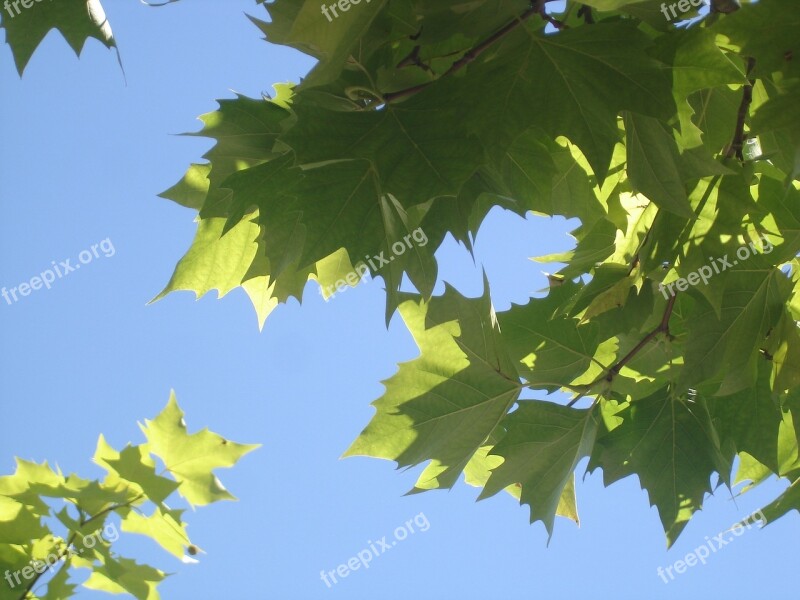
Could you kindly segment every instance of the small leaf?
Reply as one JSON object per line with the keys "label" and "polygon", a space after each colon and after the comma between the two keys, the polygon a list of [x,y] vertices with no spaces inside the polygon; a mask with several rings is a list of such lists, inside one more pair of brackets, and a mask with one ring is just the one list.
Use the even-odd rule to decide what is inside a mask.
{"label": "small leaf", "polygon": [[145,424],[140,426],[148,441],[145,449],[159,457],[163,462],[166,468],[180,484],[178,492],[193,505],[206,505],[216,501],[236,499],[223,486],[213,473],[214,468],[233,466],[246,454],[261,446],[257,444],[244,445],[230,441],[206,429],[193,434],[188,434],[183,418],[184,414],[178,405],[173,391],[165,408],[153,421],[145,419]]}

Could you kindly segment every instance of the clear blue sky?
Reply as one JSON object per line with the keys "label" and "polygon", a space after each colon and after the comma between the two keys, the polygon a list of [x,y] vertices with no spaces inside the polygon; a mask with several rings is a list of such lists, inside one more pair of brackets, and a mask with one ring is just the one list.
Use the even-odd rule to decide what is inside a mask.
{"label": "clear blue sky", "polygon": [[[162,289],[194,233],[193,212],[156,197],[211,146],[210,140],[170,135],[200,128],[194,117],[217,108],[214,99],[268,92],[273,82],[298,81],[312,63],[296,52],[267,45],[243,12],[265,16],[252,0],[187,0],[156,10],[132,0],[105,3],[127,74],[126,86],[113,54],[92,40],[78,61],[58,34],[51,33],[19,80],[7,46],[0,47],[0,286],[11,287],[109,237],[116,251],[10,306],[0,299],[0,475],[12,472],[13,456],[57,462],[64,471],[95,477],[103,473],[89,461],[101,431],[116,448],[142,439],[135,421],[156,416],[174,387],[192,431],[206,426],[238,441],[264,444],[233,469],[218,474],[239,501],[220,503],[187,515],[193,539],[208,552],[197,565],[184,565],[147,540],[124,534],[114,548],[176,574],[161,586],[164,599],[248,598],[313,599],[494,599],[503,597],[637,599],[720,597],[733,600],[784,593],[800,530],[797,512],[762,530],[754,528],[666,585],[656,573],[774,497],[781,485],[769,485],[734,502],[723,488],[710,500],[668,553],[657,514],[633,477],[604,490],[599,472],[578,486],[581,527],[559,518],[550,547],[542,524],[528,525],[528,511],[504,494],[476,504],[478,490],[460,482],[452,491],[405,496],[420,469],[397,473],[389,462],[363,458],[338,459],[374,413],[370,405],[400,362],[414,358],[417,349],[398,318],[384,329],[382,282],[374,281],[325,302],[310,283],[303,306],[293,303],[275,310],[261,334],[246,296],[237,290],[219,302],[211,295],[196,303],[190,293],[174,294],[150,307],[144,304]],[[524,301],[547,283],[530,257],[569,248],[568,223],[531,216],[527,220],[497,210],[478,235],[477,266],[452,242],[440,251],[442,277],[467,294],[478,294],[485,266],[498,311]],[[320,579],[320,570],[330,570],[422,512],[430,529],[413,535],[329,589]],[[79,598],[102,597],[84,589]]]}

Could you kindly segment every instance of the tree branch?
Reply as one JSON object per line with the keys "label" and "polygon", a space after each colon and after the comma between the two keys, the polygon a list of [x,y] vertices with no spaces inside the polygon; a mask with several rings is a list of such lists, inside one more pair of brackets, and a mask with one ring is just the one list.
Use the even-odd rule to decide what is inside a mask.
{"label": "tree branch", "polygon": [[581,5],[577,13],[578,17],[583,17],[586,24],[590,25],[595,23],[591,7],[586,5]]}
{"label": "tree branch", "polygon": [[437,81],[458,71],[475,60],[493,44],[518,27],[526,20],[536,14],[541,14],[544,10],[544,5],[551,0],[531,0],[531,6],[521,14],[490,36],[470,49],[458,60],[437,80],[420,84],[404,89],[384,94],[382,99],[387,103],[413,95],[425,89]]}
{"label": "tree branch", "polygon": [[674,295],[669,299],[660,324],[643,338],[633,349],[614,365],[610,368],[605,378],[609,383],[613,378],[635,355],[660,333],[664,333],[669,334],[669,329],[668,325],[674,306],[677,297]]}
{"label": "tree branch", "polygon": [[[669,335],[669,322],[677,296],[673,295],[669,299],[660,323],[657,327],[647,334],[635,347],[616,363],[604,374],[587,386],[587,390],[604,379],[609,382],[613,381],[614,376],[618,374],[623,367],[628,363],[651,341],[658,335],[662,333]],[[566,406],[569,407],[573,406],[583,395],[579,395],[572,399]]]}
{"label": "tree branch", "polygon": [[541,18],[549,23],[559,30],[569,29],[569,26],[564,22],[558,19],[547,13],[545,6],[545,3],[541,3],[539,9],[539,14]]}
{"label": "tree branch", "polygon": [[740,9],[740,5],[734,0],[711,0],[710,13],[719,13],[728,14]]}
{"label": "tree branch", "polygon": [[733,138],[725,153],[725,158],[730,158],[735,155],[739,160],[743,160],[744,129],[746,120],[752,100],[752,93],[755,80],[749,77],[755,65],[755,59],[748,56],[746,64],[746,74],[749,79],[743,90],[743,96],[738,110],[736,128]]}

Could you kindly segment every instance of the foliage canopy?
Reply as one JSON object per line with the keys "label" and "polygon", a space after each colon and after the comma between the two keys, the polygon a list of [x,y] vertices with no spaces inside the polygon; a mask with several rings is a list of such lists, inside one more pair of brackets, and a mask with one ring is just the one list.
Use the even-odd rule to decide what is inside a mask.
{"label": "foliage canopy", "polygon": [[[325,288],[344,285],[348,274],[366,269],[386,282],[386,321],[398,310],[420,348],[420,357],[402,365],[375,404],[376,415],[346,454],[388,458],[403,466],[427,463],[413,491],[452,487],[461,473],[487,497],[505,489],[518,497],[551,532],[556,513],[575,519],[574,471],[587,458],[589,470],[601,469],[606,485],[635,474],[658,510],[670,545],[713,490],[745,480],[754,486],[773,475],[787,479],[789,488],[762,512],[770,522],[800,507],[800,260],[800,19],[795,0],[762,0],[756,3],[713,2],[710,14],[680,23],[666,20],[658,0],[587,0],[554,4],[545,0],[372,0],[327,20],[315,1],[264,0],[270,20],[252,19],[270,42],[290,46],[319,60],[300,85],[276,84],[274,98],[220,100],[218,111],[202,116],[202,135],[216,140],[215,146],[162,196],[198,212],[198,234],[159,298],[175,290],[225,294],[240,286],[250,295],[260,322],[289,297],[301,300],[309,278]],[[495,205],[514,212],[578,218],[574,250],[536,260],[562,263],[548,294],[496,315],[487,281],[481,298],[466,298],[449,286],[442,296],[432,296],[438,274],[435,252],[448,233],[469,248],[484,218]],[[420,227],[430,242],[397,256],[391,249]],[[570,392],[571,402],[520,399],[526,390]],[[14,48],[18,66],[26,63],[26,50]],[[405,276],[417,292],[399,291]],[[376,267],[369,257],[393,257]]]}

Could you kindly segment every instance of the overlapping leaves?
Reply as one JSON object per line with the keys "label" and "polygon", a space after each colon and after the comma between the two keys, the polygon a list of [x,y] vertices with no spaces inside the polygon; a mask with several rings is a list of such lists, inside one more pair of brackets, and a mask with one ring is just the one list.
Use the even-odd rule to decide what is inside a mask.
{"label": "overlapping leaves", "polygon": [[[588,457],[590,470],[601,467],[606,484],[636,474],[657,509],[671,544],[709,493],[713,476],[727,485],[734,457],[742,463],[735,479],[756,485],[773,474],[790,480],[788,491],[764,509],[769,521],[799,508],[800,362],[800,190],[798,20],[793,0],[768,0],[728,10],[678,29],[662,19],[657,2],[624,0],[572,1],[557,15],[550,3],[515,0],[361,2],[329,20],[316,2],[265,2],[269,20],[253,19],[270,41],[299,49],[319,62],[298,86],[276,86],[276,98],[222,100],[218,110],[203,117],[202,135],[216,140],[214,148],[163,196],[198,212],[198,235],[159,298],[176,289],[224,295],[241,285],[255,305],[260,321],[289,297],[301,298],[309,278],[324,287],[340,285],[361,266],[386,281],[388,321],[397,308],[420,346],[420,355],[387,381],[374,418],[348,452],[392,459],[404,468],[427,463],[414,491],[453,486],[461,472],[487,496],[510,490],[551,533],[556,513],[575,519],[574,472]],[[105,485],[82,483],[40,465],[20,465],[32,483],[2,495],[0,538],[11,543],[48,513],[41,498],[64,493],[95,509],[145,494],[157,507],[150,515],[127,511],[123,525],[181,553],[180,514],[162,505],[175,483],[155,473],[149,452],[160,455],[188,502],[202,504],[229,497],[209,469],[234,463],[247,449],[205,432],[188,437],[173,403],[145,429],[149,444],[116,452],[101,439],[97,459],[110,471]],[[493,207],[580,219],[573,250],[537,259],[557,263],[548,295],[495,316],[486,284],[484,297],[468,300],[449,287],[443,296],[431,297],[439,274],[434,255],[448,233],[471,249],[473,237]],[[3,23],[20,72],[44,33],[57,25],[77,51],[92,34],[113,46],[107,26],[77,10],[98,2],[64,1]],[[146,598],[162,575],[98,551],[91,585],[114,592],[121,586]],[[523,399],[522,390],[570,393],[573,402]],[[393,257],[391,250],[419,229],[427,241]],[[406,275],[418,294],[399,292]],[[4,549],[15,561],[26,552]]]}
{"label": "overlapping leaves", "polygon": [[[149,442],[141,445],[128,445],[121,451],[114,450],[101,434],[93,461],[107,472],[104,480],[85,480],[74,474],[66,476],[57,467],[18,459],[15,474],[0,477],[0,563],[5,573],[35,568],[35,577],[28,576],[11,586],[0,585],[0,600],[18,600],[36,585],[37,595],[45,582],[47,591],[41,598],[68,598],[75,594],[76,584],[70,582],[71,568],[81,568],[90,570],[90,576],[82,585],[87,588],[116,594],[127,593],[140,600],[158,600],[157,585],[167,576],[163,571],[119,555],[112,547],[119,537],[118,522],[122,531],[149,537],[178,559],[188,563],[199,550],[190,540],[182,516],[184,510],[171,508],[164,503],[176,491],[192,505],[197,506],[234,498],[222,485],[213,473],[216,468],[234,466],[242,456],[258,446],[235,443],[207,430],[188,435],[181,411],[173,393],[166,407],[155,419],[140,426]],[[57,513],[52,501],[62,501],[64,505]],[[163,463],[163,471],[157,466],[156,459]],[[48,572],[42,567],[46,563],[52,566]]]}
{"label": "overlapping leaves", "polygon": [[[347,452],[391,459],[403,468],[427,463],[413,491],[453,486],[460,472],[487,497],[505,489],[531,507],[531,520],[541,520],[551,533],[556,513],[575,519],[574,472],[588,457],[590,469],[602,468],[606,483],[638,475],[672,543],[711,491],[711,479],[729,484],[734,456],[743,459],[737,481],[762,482],[770,473],[796,481],[799,353],[800,243],[796,110],[796,17],[788,0],[767,0],[677,29],[664,22],[656,3],[614,0],[568,3],[564,14],[551,13],[549,4],[496,0],[436,4],[411,0],[355,6],[329,23],[312,2],[267,4],[272,21],[258,23],[270,41],[295,47],[319,60],[307,79],[274,100],[223,100],[201,134],[217,139],[207,165],[195,165],[168,197],[200,211],[199,236],[166,290],[227,291],[240,284],[270,310],[291,295],[301,298],[305,281],[331,282],[419,226],[431,243],[371,274],[385,278],[388,320],[397,306],[421,353],[388,380],[372,421]],[[472,238],[493,206],[580,219],[574,250],[536,260],[559,263],[548,294],[495,316],[489,296],[468,300],[449,287],[442,297],[430,297],[438,275],[433,254],[449,232],[470,249]],[[522,399],[522,389],[570,393],[573,402]],[[796,483],[769,510],[774,517],[797,507]],[[759,135],[762,156],[744,155],[747,138]],[[405,274],[420,294],[398,292]]]}

